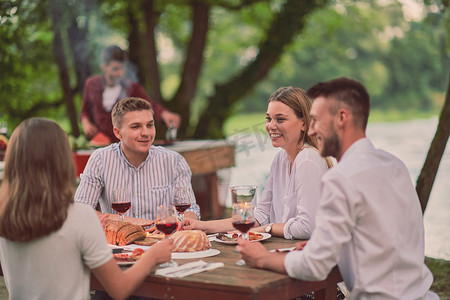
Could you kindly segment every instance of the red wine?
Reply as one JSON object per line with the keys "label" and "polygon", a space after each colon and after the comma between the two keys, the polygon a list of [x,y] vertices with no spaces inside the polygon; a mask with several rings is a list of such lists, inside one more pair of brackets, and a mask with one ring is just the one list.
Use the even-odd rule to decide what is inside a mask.
{"label": "red wine", "polygon": [[129,210],[131,206],[131,202],[129,201],[125,202],[113,202],[112,204],[112,208],[120,214],[122,214]]}
{"label": "red wine", "polygon": [[251,228],[255,225],[255,221],[233,221],[232,224],[236,229],[243,233],[246,233]]}
{"label": "red wine", "polygon": [[175,204],[175,206],[176,210],[180,213],[182,213],[188,209],[191,205],[190,203],[178,203],[180,204]]}
{"label": "red wine", "polygon": [[176,230],[178,226],[178,222],[175,222],[171,223],[162,223],[156,224],[156,228],[160,231],[164,233],[166,235],[168,235],[172,233]]}

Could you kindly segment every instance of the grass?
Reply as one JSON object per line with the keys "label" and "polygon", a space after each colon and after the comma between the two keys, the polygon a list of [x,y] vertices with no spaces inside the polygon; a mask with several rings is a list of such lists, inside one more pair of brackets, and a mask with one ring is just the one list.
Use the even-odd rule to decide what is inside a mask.
{"label": "grass", "polygon": [[425,262],[428,267],[431,271],[434,277],[433,283],[431,289],[431,290],[435,292],[440,296],[441,300],[450,300],[450,261],[441,259],[437,259],[426,257]]}
{"label": "grass", "polygon": [[[235,115],[229,118],[225,124],[225,135],[228,136],[238,133],[242,133],[258,131],[264,131],[265,117],[265,112],[257,113],[248,113]],[[392,122],[416,119],[427,119],[438,115],[438,112],[434,111],[408,111],[390,110],[386,111],[378,110],[372,110],[369,119],[369,123],[374,122]]]}

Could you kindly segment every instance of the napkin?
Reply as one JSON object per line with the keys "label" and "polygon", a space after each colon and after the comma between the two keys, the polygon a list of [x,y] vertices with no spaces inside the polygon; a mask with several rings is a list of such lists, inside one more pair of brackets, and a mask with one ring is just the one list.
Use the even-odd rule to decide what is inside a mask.
{"label": "napkin", "polygon": [[179,278],[209,270],[215,269],[224,266],[224,264],[220,262],[216,263],[208,263],[202,260],[188,263],[179,266],[163,268],[156,270],[155,274],[168,277],[177,277]]}

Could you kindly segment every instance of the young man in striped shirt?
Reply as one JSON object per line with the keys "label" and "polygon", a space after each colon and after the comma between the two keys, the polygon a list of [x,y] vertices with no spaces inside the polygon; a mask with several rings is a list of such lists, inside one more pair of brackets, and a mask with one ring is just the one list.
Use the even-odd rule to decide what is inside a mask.
{"label": "young man in striped shirt", "polygon": [[152,146],[156,133],[154,123],[153,112],[150,104],[141,98],[129,97],[121,100],[115,105],[111,113],[114,134],[120,141],[104,148],[97,149],[92,153],[80,179],[81,180],[75,195],[75,201],[86,203],[95,208],[99,203],[102,213],[114,213],[111,207],[114,189],[121,188],[128,188],[131,192],[131,208],[124,214],[128,216],[154,220],[157,206],[171,204],[174,187],[187,187],[190,194],[191,207],[186,211],[185,216],[189,218],[200,219],[200,208],[196,203],[191,184],[191,171],[184,158],[179,154],[159,146]]}

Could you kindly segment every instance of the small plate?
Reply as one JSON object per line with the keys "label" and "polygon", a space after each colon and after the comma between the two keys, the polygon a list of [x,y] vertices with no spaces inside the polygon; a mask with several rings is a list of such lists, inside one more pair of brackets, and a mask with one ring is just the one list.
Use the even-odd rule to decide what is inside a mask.
{"label": "small plate", "polygon": [[126,261],[120,262],[122,261],[116,261],[116,263],[120,266],[128,266],[132,265],[136,263],[136,261]]}
{"label": "small plate", "polygon": [[215,249],[207,249],[209,250],[190,252],[173,252],[171,256],[172,259],[191,259],[208,257],[217,255],[221,252],[219,250]]}
{"label": "small plate", "polygon": [[[221,243],[233,245],[237,244],[237,241],[224,241],[216,237],[215,238],[213,241]],[[267,233],[259,233],[263,235],[263,236],[261,239],[249,241],[251,242],[255,242],[258,241],[258,242],[266,240],[270,238],[271,236],[271,234]],[[230,237],[233,235],[231,234],[225,234]]]}
{"label": "small plate", "polygon": [[[117,260],[114,258],[116,262],[119,266],[127,266],[132,265],[137,261],[123,261]],[[118,253],[120,254],[116,254],[113,256],[118,256],[123,257],[125,258],[130,256],[132,254],[130,253]]]}

